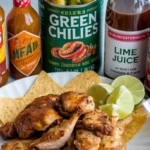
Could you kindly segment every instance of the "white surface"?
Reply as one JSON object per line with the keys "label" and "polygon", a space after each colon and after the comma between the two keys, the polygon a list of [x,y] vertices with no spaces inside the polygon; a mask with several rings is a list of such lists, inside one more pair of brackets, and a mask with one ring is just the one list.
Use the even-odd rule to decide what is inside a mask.
{"label": "white surface", "polygon": [[[25,78],[11,83],[7,85],[0,89],[0,97],[20,97],[24,95],[28,90],[34,82],[36,80],[37,76],[33,76],[31,77]],[[143,127],[136,136],[127,146],[127,150],[150,150],[150,118],[148,118],[144,126]],[[51,73],[50,75],[55,81],[63,86],[64,85],[71,79],[77,75],[79,73],[73,73],[67,72],[69,73]],[[103,82],[108,83],[112,82],[111,81],[110,79],[102,77]],[[0,144],[4,143],[2,142],[4,141],[0,140]]]}
{"label": "white surface", "polygon": [[[8,97],[12,98],[21,97],[25,95],[25,94],[34,82],[36,80],[37,76],[32,76],[30,77],[29,77],[22,79],[16,81],[8,84],[0,89],[0,97],[5,97],[9,98]],[[78,74],[80,73],[70,72],[66,73],[64,72],[60,72],[58,73],[50,73],[49,75],[58,83],[63,86],[68,82],[66,81],[68,81],[74,77]],[[106,82],[110,83],[111,81],[110,79],[103,77],[102,76],[102,80],[105,82]]]}
{"label": "white surface", "polygon": [[[0,0],[0,4],[3,8],[5,12],[5,16],[7,16],[7,15],[12,8],[13,6],[13,0]],[[31,0],[31,4],[35,9],[38,13],[38,0]]]}

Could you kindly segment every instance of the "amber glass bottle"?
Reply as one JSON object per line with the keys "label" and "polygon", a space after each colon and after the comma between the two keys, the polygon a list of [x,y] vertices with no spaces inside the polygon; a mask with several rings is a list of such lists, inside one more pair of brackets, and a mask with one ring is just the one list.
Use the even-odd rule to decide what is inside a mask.
{"label": "amber glass bottle", "polygon": [[6,62],[6,47],[5,43],[6,45],[5,41],[6,42],[5,38],[6,40],[5,33],[5,25],[4,23],[5,17],[3,8],[0,6],[0,87],[6,84],[8,79],[8,72]]}
{"label": "amber glass bottle", "polygon": [[17,1],[19,0],[13,0],[13,5],[14,5],[7,17],[7,21],[8,39],[8,46],[10,62],[10,71],[12,76],[17,79],[20,78],[26,77],[26,76],[38,74],[41,70],[42,69],[41,58],[41,42],[39,34],[40,34],[40,24],[39,17],[37,13],[32,7],[30,4],[30,0],[23,1],[23,0]]}
{"label": "amber glass bottle", "polygon": [[131,75],[143,80],[146,74],[145,72],[146,68],[147,50],[149,34],[150,22],[150,0],[109,0],[108,3],[106,15],[106,34],[105,57],[105,75],[106,75],[111,78],[115,78],[121,75]]}

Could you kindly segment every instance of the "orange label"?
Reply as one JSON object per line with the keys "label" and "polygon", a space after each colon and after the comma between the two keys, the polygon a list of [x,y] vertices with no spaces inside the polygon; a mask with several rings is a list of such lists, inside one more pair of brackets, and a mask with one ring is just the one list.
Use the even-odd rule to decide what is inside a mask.
{"label": "orange label", "polygon": [[29,76],[34,70],[38,64],[40,60],[41,56],[41,42],[40,37],[25,31],[23,31],[17,35],[14,36],[8,40],[9,54],[10,60],[14,66],[15,66],[17,70],[26,76]]}
{"label": "orange label", "polygon": [[6,65],[6,52],[5,39],[6,41],[5,32],[5,25],[3,24],[0,28],[0,76],[2,76],[6,71],[7,70]]}

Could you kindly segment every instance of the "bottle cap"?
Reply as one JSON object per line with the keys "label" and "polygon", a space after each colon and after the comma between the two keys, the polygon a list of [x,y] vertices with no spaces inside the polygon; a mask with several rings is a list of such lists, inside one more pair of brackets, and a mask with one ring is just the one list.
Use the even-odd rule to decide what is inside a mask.
{"label": "bottle cap", "polygon": [[29,4],[30,6],[31,0],[13,0],[13,3],[15,7],[22,8],[27,7]]}

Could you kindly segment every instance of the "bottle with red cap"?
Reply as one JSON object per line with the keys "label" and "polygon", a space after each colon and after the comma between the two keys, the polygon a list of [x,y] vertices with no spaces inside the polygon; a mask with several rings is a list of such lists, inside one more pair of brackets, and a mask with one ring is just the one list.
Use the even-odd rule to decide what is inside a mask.
{"label": "bottle with red cap", "polygon": [[32,75],[38,74],[41,70],[42,69],[41,58],[41,49],[40,28],[40,22],[39,17],[36,11],[32,8],[30,0],[13,0],[13,7],[12,9],[9,13],[7,17],[7,21],[8,39],[8,46],[10,65],[10,72],[13,77],[17,79]]}
{"label": "bottle with red cap", "polygon": [[6,45],[5,41],[6,43],[5,28],[5,17],[3,8],[0,6],[0,87],[6,84],[8,79],[8,74],[9,74],[8,72],[6,60],[6,47],[5,43]]}

